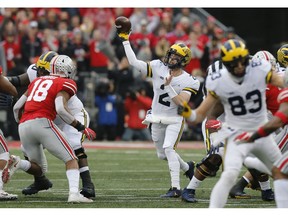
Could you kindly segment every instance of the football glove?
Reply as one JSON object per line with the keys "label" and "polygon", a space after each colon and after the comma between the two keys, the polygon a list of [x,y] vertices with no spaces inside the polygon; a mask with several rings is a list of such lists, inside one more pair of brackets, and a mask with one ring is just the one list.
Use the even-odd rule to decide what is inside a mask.
{"label": "football glove", "polygon": [[128,32],[118,32],[117,30],[118,37],[119,37],[121,41],[128,41],[129,39],[130,33],[131,35],[131,30]]}
{"label": "football glove", "polygon": [[87,139],[92,140],[94,140],[96,137],[96,133],[91,129],[86,127],[78,121],[77,122],[75,126],[74,126],[77,130],[82,132],[87,138]]}
{"label": "football glove", "polygon": [[192,111],[190,107],[186,101],[181,105],[178,105],[177,112],[177,113],[185,118],[189,118],[192,112]]}
{"label": "football glove", "polygon": [[207,120],[205,124],[205,128],[209,130],[210,133],[216,132],[221,129],[222,123],[218,120]]}
{"label": "football glove", "polygon": [[93,130],[89,128],[85,128],[83,132],[89,141],[90,140],[94,140],[96,138],[96,134]]}
{"label": "football glove", "polygon": [[12,106],[13,104],[14,99],[13,96],[3,93],[0,93],[0,109],[4,109]]}
{"label": "football glove", "polygon": [[253,134],[253,132],[244,132],[242,133],[235,138],[234,141],[238,144],[245,143],[254,142],[253,138],[252,140],[251,138]]}
{"label": "football glove", "polygon": [[220,147],[224,147],[224,145],[222,142],[216,146],[212,145],[211,146],[207,154],[209,155],[219,153],[219,149]]}

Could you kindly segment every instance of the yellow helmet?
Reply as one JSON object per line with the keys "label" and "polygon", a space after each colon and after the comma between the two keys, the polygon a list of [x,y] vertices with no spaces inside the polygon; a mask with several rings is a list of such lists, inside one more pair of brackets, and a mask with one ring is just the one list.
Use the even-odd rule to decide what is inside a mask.
{"label": "yellow helmet", "polygon": [[[246,67],[249,63],[249,52],[245,45],[242,41],[235,39],[231,39],[227,41],[221,46],[221,60],[229,72],[235,75],[234,72],[234,67],[236,67],[238,62],[242,62]],[[243,76],[246,74],[244,73],[236,76]]]}
{"label": "yellow helmet", "polygon": [[277,52],[277,58],[278,62],[284,66],[284,67],[288,67],[288,44],[284,44],[286,45],[282,45]]}
{"label": "yellow helmet", "polygon": [[[192,56],[191,50],[183,43],[178,43],[173,45],[172,45],[167,52],[165,57],[163,61],[165,65],[169,67],[171,69],[180,68],[184,67],[190,63]],[[171,64],[169,63],[169,59],[172,54],[173,54],[177,55],[181,57],[175,64]]]}
{"label": "yellow helmet", "polygon": [[36,65],[37,69],[38,70],[42,70],[42,71],[50,73],[50,63],[53,57],[57,56],[59,54],[53,51],[49,51],[41,55],[37,61]]}

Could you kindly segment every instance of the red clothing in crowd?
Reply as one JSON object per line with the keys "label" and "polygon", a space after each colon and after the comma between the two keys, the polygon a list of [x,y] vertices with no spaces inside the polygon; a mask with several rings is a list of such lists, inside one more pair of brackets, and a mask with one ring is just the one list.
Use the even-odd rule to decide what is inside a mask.
{"label": "red clothing in crowd", "polygon": [[92,40],[89,47],[90,53],[90,67],[104,67],[108,66],[108,59],[98,48],[98,44],[99,42]]}
{"label": "red clothing in crowd", "polygon": [[133,100],[129,97],[126,98],[124,103],[125,105],[125,109],[129,117],[127,121],[128,127],[132,129],[143,129],[147,127],[146,125],[142,124],[142,122],[144,119],[146,115],[147,110],[151,108],[152,103],[152,99],[150,97],[146,96],[139,95],[135,100]]}
{"label": "red clothing in crowd", "polygon": [[20,47],[16,40],[11,43],[7,42],[9,41],[4,40],[2,43],[3,48],[4,47],[7,64],[7,67],[8,71],[9,71],[15,67],[14,59],[16,58],[20,58],[21,56]]}

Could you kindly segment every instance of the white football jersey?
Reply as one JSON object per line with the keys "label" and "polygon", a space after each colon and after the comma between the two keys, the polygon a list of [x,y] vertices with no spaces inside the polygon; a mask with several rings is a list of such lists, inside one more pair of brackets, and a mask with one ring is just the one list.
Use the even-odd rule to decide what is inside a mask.
{"label": "white football jersey", "polygon": [[[152,109],[153,115],[161,116],[166,117],[180,117],[177,113],[177,106],[172,100],[164,89],[165,78],[169,76],[169,67],[165,66],[163,62],[159,60],[152,60],[148,65],[148,69],[147,76],[152,78],[154,95],[152,103]],[[197,94],[200,86],[200,82],[194,77],[183,70],[183,73],[179,76],[173,78],[170,84],[174,89],[177,94],[180,94],[180,92],[184,91],[191,96],[191,94]]]}
{"label": "white football jersey", "polygon": [[254,61],[250,61],[249,65],[246,68],[246,73],[242,82],[239,84],[233,80],[231,75],[224,66],[220,70],[217,66],[215,71],[210,70],[206,80],[206,88],[211,94],[219,97],[224,107],[225,117],[225,122],[231,127],[235,129],[252,130],[250,131],[256,130],[262,125],[268,121],[267,115],[266,96],[266,88],[268,80],[271,76],[268,75],[271,69],[271,64],[264,60],[259,59]]}

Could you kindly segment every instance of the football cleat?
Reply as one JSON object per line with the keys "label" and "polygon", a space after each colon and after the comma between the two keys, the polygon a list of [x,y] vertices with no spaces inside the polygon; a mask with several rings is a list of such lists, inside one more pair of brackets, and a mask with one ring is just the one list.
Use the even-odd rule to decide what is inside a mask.
{"label": "football cleat", "polygon": [[274,193],[272,190],[273,189],[269,189],[267,190],[261,190],[261,196],[263,201],[273,201],[275,200]]}
{"label": "football cleat", "polygon": [[190,161],[186,163],[189,165],[189,169],[184,173],[185,176],[191,180],[194,174],[194,170],[195,164],[193,161]]}
{"label": "football cleat", "polygon": [[229,196],[234,199],[251,199],[251,195],[246,194],[244,191],[240,191],[239,189],[239,191],[235,191],[231,190],[229,193]]}
{"label": "football cleat", "polygon": [[2,178],[3,183],[7,183],[14,173],[19,169],[20,165],[21,158],[19,156],[11,155],[8,161],[7,166],[3,169]]}
{"label": "football cleat", "polygon": [[18,199],[18,195],[12,194],[10,194],[2,190],[0,190],[0,199],[1,201],[10,200],[14,200]]}
{"label": "football cleat", "polygon": [[189,203],[193,203],[197,202],[197,199],[195,197],[195,191],[194,189],[190,189],[184,188],[181,195],[182,199],[182,201],[189,202]]}
{"label": "football cleat", "polygon": [[35,194],[42,190],[47,190],[53,186],[52,182],[49,181],[49,179],[45,178],[40,180],[35,181],[30,185],[22,190],[22,194],[26,195],[30,195]]}
{"label": "football cleat", "polygon": [[83,187],[80,192],[80,195],[81,193],[84,197],[88,198],[92,199],[90,198],[95,198],[96,194],[95,196],[95,191],[94,187]]}
{"label": "football cleat", "polygon": [[175,187],[171,188],[167,191],[167,193],[160,196],[162,198],[177,198],[181,196],[181,190],[180,190]]}
{"label": "football cleat", "polygon": [[93,201],[94,200],[85,197],[81,194],[78,192],[76,193],[69,193],[68,202],[69,203],[92,203]]}

